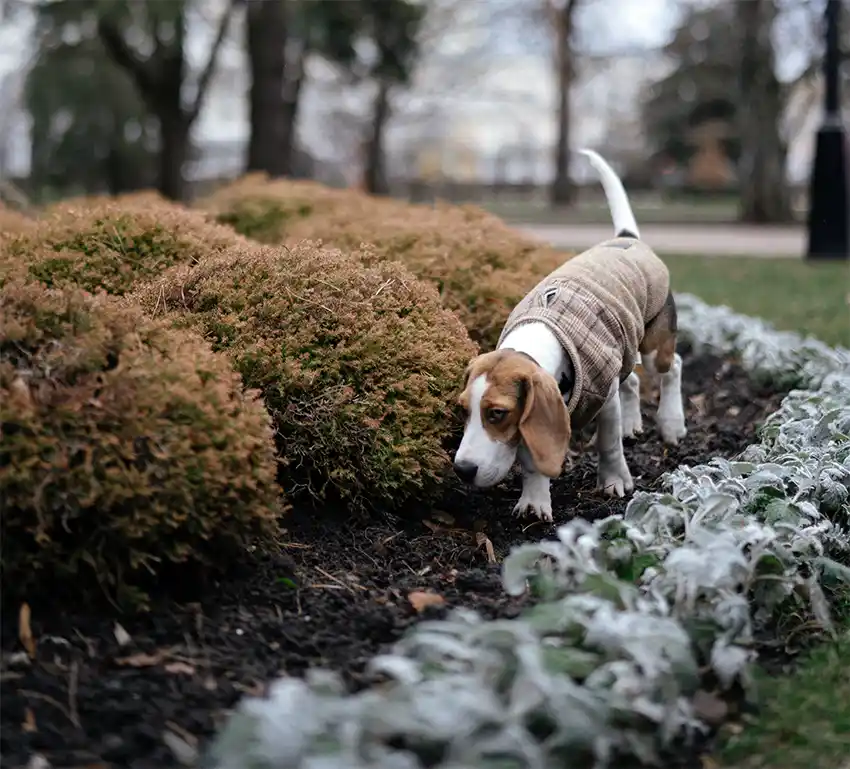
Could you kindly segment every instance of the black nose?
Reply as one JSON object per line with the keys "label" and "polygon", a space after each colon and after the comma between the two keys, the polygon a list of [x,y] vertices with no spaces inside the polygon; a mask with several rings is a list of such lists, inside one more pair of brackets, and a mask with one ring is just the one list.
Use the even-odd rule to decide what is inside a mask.
{"label": "black nose", "polygon": [[477,473],[478,467],[475,463],[460,461],[462,462],[454,462],[453,468],[457,476],[463,481],[467,483],[473,482]]}

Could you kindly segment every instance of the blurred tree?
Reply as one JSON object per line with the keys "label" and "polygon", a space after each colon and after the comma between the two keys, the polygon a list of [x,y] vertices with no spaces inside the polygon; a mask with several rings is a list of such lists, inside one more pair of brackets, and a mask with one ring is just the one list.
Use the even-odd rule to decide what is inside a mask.
{"label": "blurred tree", "polygon": [[[737,0],[733,3],[685,4],[683,18],[665,50],[672,64],[670,73],[652,85],[644,103],[642,121],[655,153],[683,165],[690,163],[697,149],[695,138],[703,127],[712,122],[724,125],[722,145],[728,158],[737,164],[740,194],[740,219],[750,222],[781,222],[791,218],[790,194],[786,174],[786,107],[792,90],[803,81],[811,78],[817,67],[810,64],[791,82],[781,83],[776,72],[776,25],[781,11],[786,14],[810,13],[809,4],[792,0],[781,5],[776,0]],[[798,21],[794,26],[798,35],[805,36]]]}
{"label": "blurred tree", "polygon": [[[644,102],[642,121],[654,151],[680,164],[688,164],[695,150],[691,138],[692,132],[704,122],[717,120],[731,125],[736,115],[736,99],[734,85],[738,77],[737,63],[729,48],[734,27],[734,6],[722,3],[706,7],[688,7],[683,19],[664,50],[672,65],[670,73],[651,86]],[[725,148],[731,159],[736,160],[740,153],[740,143],[733,134],[727,141]]]}
{"label": "blurred tree", "polygon": [[384,141],[385,130],[391,114],[391,94],[395,88],[409,84],[419,51],[418,34],[424,19],[425,9],[423,5],[406,0],[361,0],[364,26],[363,32],[374,48],[370,60],[366,64],[367,76],[374,81],[376,88],[371,111],[371,119],[365,146],[365,165],[364,178],[366,190],[373,194],[389,194],[389,187],[386,170],[386,159]]}
{"label": "blurred tree", "polygon": [[[299,46],[294,52],[292,29],[294,3],[283,0],[246,0],[246,43],[250,66],[251,80],[249,95],[251,128],[247,158],[247,171],[264,171],[274,177],[290,175],[297,110],[304,74],[306,46]],[[287,51],[291,60],[287,61]]]}
{"label": "blurred tree", "polygon": [[36,6],[35,42],[37,46],[34,63],[27,76],[25,87],[25,104],[31,118],[32,153],[30,187],[41,197],[65,196],[76,194],[107,193],[116,194],[151,185],[154,179],[150,172],[156,143],[155,126],[127,74],[113,64],[97,36],[95,10],[90,2],[45,2]]}
{"label": "blurred tree", "polygon": [[274,177],[293,175],[296,152],[296,125],[307,59],[310,54],[318,54],[347,66],[356,58],[354,43],[360,20],[359,3],[334,0],[241,0],[246,6],[246,42],[251,76],[250,97],[250,113],[251,131],[248,150],[247,171],[264,171]]}
{"label": "blurred tree", "polygon": [[263,171],[272,176],[292,176],[295,170],[297,118],[308,56],[316,55],[338,66],[349,85],[371,79],[376,85],[366,149],[366,187],[373,192],[387,192],[383,140],[386,124],[390,114],[390,96],[393,88],[408,82],[417,52],[417,33],[425,10],[421,4],[406,0],[243,0],[247,10],[246,38],[251,74],[250,108],[251,126],[247,163],[248,171]]}
{"label": "blurred tree", "polygon": [[[214,38],[194,88],[190,88],[185,46],[187,13],[191,0],[182,0],[131,2],[127,0],[54,0],[54,2],[73,3],[92,2],[97,11],[97,31],[102,42],[113,61],[130,76],[149,111],[157,118],[159,131],[158,188],[163,195],[174,200],[185,199],[184,166],[190,154],[190,130],[199,113],[213,74],[218,54],[227,32],[234,8],[234,0],[225,0],[225,7],[220,17]],[[191,98],[186,98],[190,91],[194,92]]]}
{"label": "blurred tree", "polygon": [[740,219],[747,222],[782,222],[792,220],[789,186],[786,177],[787,146],[782,133],[782,121],[787,94],[776,73],[776,60],[772,35],[778,12],[776,0],[737,0],[735,8],[736,27],[739,35],[739,69],[737,113],[737,124],[741,147],[741,158],[739,164],[740,192]]}
{"label": "blurred tree", "polygon": [[551,204],[556,205],[570,204],[574,197],[574,189],[569,172],[571,112],[570,107],[570,92],[574,83],[576,74],[576,66],[574,46],[576,10],[581,0],[542,0],[554,43],[554,60],[558,97],[557,120],[557,133],[554,164],[555,172],[550,194]]}

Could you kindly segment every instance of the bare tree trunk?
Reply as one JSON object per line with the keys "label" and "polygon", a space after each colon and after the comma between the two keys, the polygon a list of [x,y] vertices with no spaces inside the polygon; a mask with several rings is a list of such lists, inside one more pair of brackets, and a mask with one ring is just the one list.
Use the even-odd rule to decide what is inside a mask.
{"label": "bare tree trunk", "polygon": [[297,139],[297,122],[299,113],[300,99],[305,78],[305,65],[307,53],[307,47],[303,43],[295,61],[288,61],[287,66],[282,102],[282,129],[283,153],[285,164],[284,174],[291,176],[295,171],[295,154]]}
{"label": "bare tree trunk", "polygon": [[249,96],[251,130],[248,149],[247,171],[264,171],[273,176],[283,176],[288,172],[289,164],[286,145],[285,126],[286,116],[282,108],[286,65],[287,18],[284,0],[251,0],[247,3],[246,26],[247,47],[251,76],[251,83]]}
{"label": "bare tree trunk", "polygon": [[384,80],[379,79],[377,91],[373,105],[372,121],[366,147],[365,180],[366,191],[372,194],[383,195],[389,195],[389,186],[386,171],[386,161],[384,147],[384,139],[385,129],[390,113],[389,95],[390,91],[390,84]]}
{"label": "bare tree trunk", "polygon": [[570,127],[571,122],[570,95],[574,77],[574,60],[572,48],[573,19],[578,0],[567,0],[562,7],[557,7],[551,0],[547,0],[550,20],[554,33],[556,74],[558,89],[557,135],[554,160],[555,172],[550,194],[551,204],[556,205],[565,205],[571,203],[574,197],[574,189],[569,172],[570,160]]}
{"label": "bare tree trunk", "polygon": [[160,115],[159,190],[163,196],[171,200],[181,201],[186,199],[186,185],[184,175],[185,164],[188,158],[190,142],[190,126],[182,112],[174,113]]}
{"label": "bare tree trunk", "polygon": [[246,40],[251,74],[250,101],[251,132],[247,160],[247,171],[263,171],[274,177],[290,176],[293,171],[297,118],[303,82],[306,47],[302,47],[295,61],[290,60],[287,50],[292,41],[288,38],[291,4],[286,0],[247,0]]}
{"label": "bare tree trunk", "polygon": [[740,62],[739,102],[737,111],[741,145],[741,159],[739,164],[740,196],[740,221],[755,223],[784,222],[792,219],[789,188],[785,169],[787,148],[781,133],[781,123],[784,107],[783,89],[775,74],[775,57],[771,34],[777,11],[775,0],[737,0],[737,19],[742,39],[739,44]]}

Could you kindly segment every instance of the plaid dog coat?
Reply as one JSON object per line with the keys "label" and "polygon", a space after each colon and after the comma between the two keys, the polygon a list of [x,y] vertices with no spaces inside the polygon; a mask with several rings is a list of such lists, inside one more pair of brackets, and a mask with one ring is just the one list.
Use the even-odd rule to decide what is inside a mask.
{"label": "plaid dog coat", "polygon": [[602,407],[615,380],[623,381],[633,370],[646,324],[660,312],[668,295],[670,284],[667,267],[646,244],[634,238],[618,237],[598,245],[570,259],[540,282],[512,311],[500,336],[499,345],[515,327],[531,322],[542,322],[552,330],[573,363],[575,378],[568,406],[573,429],[580,429],[594,419]]}

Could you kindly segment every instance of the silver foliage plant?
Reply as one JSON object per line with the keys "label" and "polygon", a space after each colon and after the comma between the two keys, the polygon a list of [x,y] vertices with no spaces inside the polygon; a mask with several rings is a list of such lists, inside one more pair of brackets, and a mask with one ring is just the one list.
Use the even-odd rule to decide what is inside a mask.
{"label": "silver foliage plant", "polygon": [[685,295],[678,298],[682,334],[698,347],[736,354],[754,375],[796,387],[767,421],[758,442],[733,461],[717,458],[697,467],[681,467],[665,477],[665,493],[636,493],[623,514],[592,523],[577,518],[558,528],[556,540],[516,547],[503,564],[503,584],[510,595],[532,590],[540,600],[517,619],[489,621],[468,610],[456,610],[445,620],[420,623],[388,653],[375,658],[369,667],[381,683],[349,696],[336,675],[318,669],[302,679],[284,678],[272,684],[266,697],[244,699],[214,744],[207,762],[217,769],[420,769],[524,769],[572,766],[605,767],[614,756],[632,756],[646,762],[657,761],[665,747],[686,742],[705,729],[693,702],[707,666],[722,688],[747,683],[757,636],[784,606],[808,613],[827,631],[832,626],[825,584],[850,581],[850,448],[850,352],[773,330],[766,324]]}
{"label": "silver foliage plant", "polygon": [[676,295],[681,339],[691,341],[696,351],[706,349],[722,354],[733,351],[740,357],[742,366],[758,381],[767,381],[783,387],[819,388],[825,377],[836,372],[850,372],[850,350],[843,348],[833,348],[811,337],[805,338],[794,332],[778,331],[769,323],[760,319],[735,313],[725,306],[711,306],[691,294]]}

